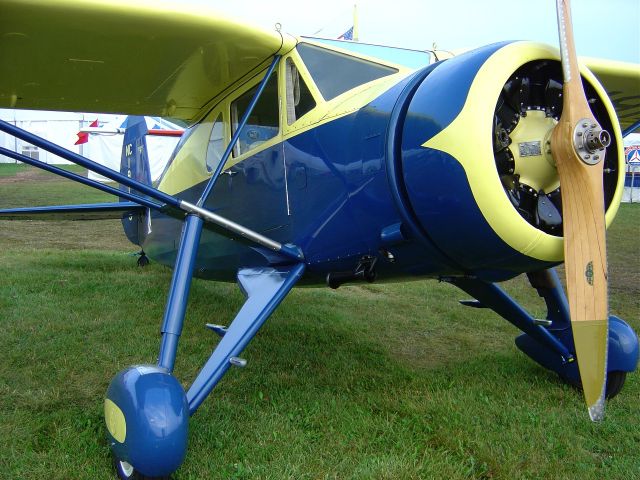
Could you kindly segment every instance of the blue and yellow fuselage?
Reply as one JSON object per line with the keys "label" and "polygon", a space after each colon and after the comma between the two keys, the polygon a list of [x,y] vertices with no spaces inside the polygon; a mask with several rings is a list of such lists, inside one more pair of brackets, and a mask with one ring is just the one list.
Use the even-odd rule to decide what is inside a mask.
{"label": "blue and yellow fuselage", "polygon": [[[537,44],[518,42],[491,45],[415,70],[397,66],[397,73],[370,82],[325,103],[320,97],[317,107],[290,126],[283,120],[277,135],[256,149],[228,161],[205,207],[282,243],[292,243],[303,249],[309,283],[323,282],[328,273],[354,271],[364,259],[374,259],[379,280],[457,274],[475,275],[491,280],[503,280],[525,272],[543,269],[562,261],[562,236],[548,234],[526,221],[509,200],[496,165],[492,137],[496,104],[505,83],[523,65],[556,61],[557,51]],[[210,177],[204,161],[214,119],[228,109],[234,93],[220,99],[210,113],[191,129],[159,182],[159,189],[190,202],[196,202]],[[238,267],[274,264],[273,255],[204,229],[195,274],[207,278],[233,280]],[[162,263],[173,264],[183,222],[154,212],[141,243],[148,254]],[[620,132],[611,103],[593,75],[585,69],[584,79],[601,99],[603,113],[617,140],[608,154],[618,166],[622,161]],[[611,221],[618,207],[623,177],[615,173],[606,221]],[[309,73],[301,69],[300,75],[310,83],[312,92],[319,97]],[[242,92],[259,81],[261,74],[237,88]],[[554,174],[554,165],[543,166],[540,175]],[[281,111],[287,95],[280,91]],[[295,50],[288,54],[299,59]]]}

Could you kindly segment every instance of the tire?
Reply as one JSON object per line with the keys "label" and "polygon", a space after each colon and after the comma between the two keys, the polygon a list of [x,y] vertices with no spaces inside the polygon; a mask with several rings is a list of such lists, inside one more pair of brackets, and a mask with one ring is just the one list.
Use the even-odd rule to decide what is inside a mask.
{"label": "tire", "polygon": [[608,373],[607,378],[606,393],[605,395],[607,399],[614,398],[622,389],[625,383],[626,379],[627,372],[621,371],[613,371]]}
{"label": "tire", "polygon": [[[625,383],[627,372],[621,371],[612,371],[607,373],[607,382],[605,392],[605,397],[610,400],[620,393]],[[577,389],[582,390],[582,386],[580,381],[574,381],[564,376],[560,376],[561,380],[565,383],[570,385]]]}
{"label": "tire", "polygon": [[150,262],[147,256],[143,254],[138,258],[137,263],[138,267],[145,268]]}
{"label": "tire", "polygon": [[117,478],[121,480],[170,480],[170,476],[156,477],[151,477],[143,475],[136,471],[131,465],[126,462],[114,458],[113,461],[114,468],[116,472]]}

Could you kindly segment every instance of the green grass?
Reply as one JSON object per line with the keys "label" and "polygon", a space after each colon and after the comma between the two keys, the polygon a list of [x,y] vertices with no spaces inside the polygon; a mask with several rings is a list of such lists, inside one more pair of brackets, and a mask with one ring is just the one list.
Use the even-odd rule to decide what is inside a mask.
{"label": "green grass", "polygon": [[[0,163],[0,178],[5,177],[12,177],[24,175],[33,175],[38,177],[41,179],[51,179],[54,177],[48,177],[43,175],[38,171],[35,170],[27,164],[19,163]],[[86,174],[86,169],[77,165],[69,164],[67,165],[55,165],[58,167],[71,172]]]}
{"label": "green grass", "polygon": [[[640,479],[640,380],[631,374],[622,393],[609,403],[606,422],[597,425],[589,422],[581,395],[521,354],[512,343],[517,330],[491,312],[461,307],[456,301],[467,296],[446,284],[428,281],[389,285],[357,285],[338,289],[295,289],[242,355],[250,362],[245,370],[232,369],[191,421],[188,457],[175,479],[371,479]],[[0,479],[113,479],[101,412],[105,391],[115,373],[133,363],[153,363],[158,353],[159,328],[171,271],[156,264],[139,270],[117,222],[0,222],[0,352]],[[243,301],[236,285],[195,280],[176,367],[177,377],[187,385],[210,353],[217,339],[203,327],[206,322],[228,323]],[[640,206],[624,204],[609,234],[611,310],[640,330],[640,267],[638,263]],[[70,202],[107,201],[109,197],[43,175],[39,184],[23,182],[18,189],[0,181],[0,206],[47,202],[49,192],[57,191]],[[506,287],[531,310],[541,312],[541,301],[520,277]]]}

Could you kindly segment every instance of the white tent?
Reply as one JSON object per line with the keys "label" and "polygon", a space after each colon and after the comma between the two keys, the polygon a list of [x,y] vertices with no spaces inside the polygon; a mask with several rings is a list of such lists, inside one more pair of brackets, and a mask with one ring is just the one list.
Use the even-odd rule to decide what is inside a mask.
{"label": "white tent", "polygon": [[[21,128],[44,138],[76,153],[83,154],[83,147],[74,145],[77,139],[76,132],[84,126],[84,114],[80,113],[16,110],[0,109],[0,118]],[[68,164],[65,160],[4,133],[0,131],[0,146],[37,159],[43,162],[51,164]],[[0,163],[16,163],[13,159],[0,155]]]}
{"label": "white tent", "polygon": [[[112,169],[119,170],[123,137],[123,133],[107,134],[109,135],[89,133],[89,142],[75,146],[80,130],[89,126],[93,121],[98,120],[99,127],[112,131],[125,128],[126,116],[105,114],[37,111],[0,109],[0,119],[8,122]],[[157,180],[180,138],[167,136],[147,136],[148,155],[150,163],[152,179]],[[70,162],[4,133],[0,131],[0,146],[34,158],[49,164],[69,164]],[[146,117],[148,128],[156,130],[181,130],[179,126],[160,118]],[[13,159],[0,155],[0,163],[16,163]],[[89,178],[107,180],[102,177],[89,172]]]}
{"label": "white tent", "polygon": [[[121,133],[90,133],[88,142],[84,146],[86,157],[119,172],[120,166],[122,146],[127,116],[115,116],[108,122],[99,121],[99,128],[108,132],[117,130]],[[163,136],[147,135],[146,140],[152,180],[156,180],[161,174],[170,156],[179,140],[179,137],[171,136]],[[160,118],[154,117],[145,117],[148,130],[182,130],[179,126]],[[104,181],[108,179],[89,171],[89,178]]]}

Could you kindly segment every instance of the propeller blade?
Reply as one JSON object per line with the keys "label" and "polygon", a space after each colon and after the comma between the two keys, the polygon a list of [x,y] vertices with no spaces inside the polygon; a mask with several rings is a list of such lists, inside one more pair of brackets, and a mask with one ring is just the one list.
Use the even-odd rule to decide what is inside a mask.
{"label": "propeller blade", "polygon": [[589,107],[579,72],[571,22],[569,0],[557,0],[558,24],[562,65],[564,79],[562,112],[560,120],[552,133],[551,144],[553,157],[556,162],[561,185],[566,279],[572,329],[580,374],[585,398],[591,419],[597,422],[604,417],[608,331],[607,273],[603,179],[603,167],[605,151],[610,142],[610,135],[600,127]]}

